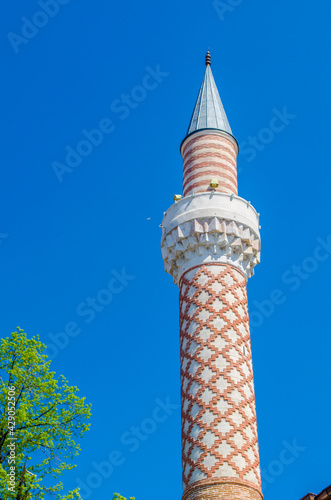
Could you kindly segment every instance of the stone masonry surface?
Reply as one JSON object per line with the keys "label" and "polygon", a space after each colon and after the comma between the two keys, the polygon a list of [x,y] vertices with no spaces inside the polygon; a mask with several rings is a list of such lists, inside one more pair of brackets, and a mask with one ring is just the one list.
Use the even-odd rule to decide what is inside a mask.
{"label": "stone masonry surface", "polygon": [[[233,144],[228,138],[215,134],[204,135],[195,134],[183,147],[183,193],[185,197],[195,192],[202,192],[214,189],[219,192],[231,193],[238,194],[236,160],[237,152]],[[219,182],[219,188],[210,188],[209,184],[212,178],[216,178]]]}
{"label": "stone masonry surface", "polygon": [[185,491],[183,496],[183,500],[262,500],[263,496],[258,488],[246,481],[236,480],[230,477],[225,477],[221,480],[208,480],[208,482],[203,480],[199,481]]}
{"label": "stone masonry surface", "polygon": [[246,277],[232,265],[201,265],[185,273],[180,282],[180,312],[182,411],[182,431],[183,477],[184,489],[200,480],[230,477],[249,482],[259,488],[261,483],[260,478],[259,457],[250,337],[246,288]]}

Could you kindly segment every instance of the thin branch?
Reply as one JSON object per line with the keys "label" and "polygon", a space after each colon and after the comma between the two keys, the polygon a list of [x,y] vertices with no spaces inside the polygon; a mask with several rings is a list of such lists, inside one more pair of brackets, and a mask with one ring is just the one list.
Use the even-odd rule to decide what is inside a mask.
{"label": "thin branch", "polygon": [[3,446],[6,438],[9,432],[9,430],[7,430],[3,435],[0,442],[0,453],[1,451]]}
{"label": "thin branch", "polygon": [[51,426],[56,427],[65,425],[70,422],[74,420],[80,416],[80,414],[78,414],[76,415],[70,419],[64,422],[61,422],[57,424],[44,422],[42,423],[32,425],[28,425],[21,427],[17,428],[16,431],[18,431],[28,429],[35,427],[46,426]]}
{"label": "thin branch", "polygon": [[45,415],[46,414],[53,409],[56,405],[54,404],[55,405],[51,406],[52,407],[48,409],[44,412],[38,416],[33,419],[33,421],[38,419]]}
{"label": "thin branch", "polygon": [[14,351],[13,358],[13,359],[11,367],[9,371],[10,371],[10,375],[9,377],[8,384],[7,388],[8,387],[11,385],[12,381],[12,371],[14,367],[16,359],[16,357],[17,357],[15,352]]}
{"label": "thin branch", "polygon": [[21,492],[22,486],[23,481],[26,469],[27,456],[25,462],[22,472],[18,486],[18,493],[16,499],[17,500],[21,500],[22,498]]}
{"label": "thin branch", "polygon": [[17,405],[25,388],[25,387],[23,384],[22,387],[20,391],[19,395],[15,403],[15,407],[17,407]]}

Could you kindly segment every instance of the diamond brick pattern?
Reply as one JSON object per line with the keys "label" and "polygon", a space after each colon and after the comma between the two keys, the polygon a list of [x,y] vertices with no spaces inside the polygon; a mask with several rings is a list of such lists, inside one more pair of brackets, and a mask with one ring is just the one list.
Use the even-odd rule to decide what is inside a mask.
{"label": "diamond brick pattern", "polygon": [[182,404],[182,431],[183,477],[184,490],[197,481],[229,477],[248,482],[260,488],[260,471],[253,376],[246,286],[246,277],[236,268],[227,264],[211,264],[193,268],[182,276],[180,283],[181,364]]}

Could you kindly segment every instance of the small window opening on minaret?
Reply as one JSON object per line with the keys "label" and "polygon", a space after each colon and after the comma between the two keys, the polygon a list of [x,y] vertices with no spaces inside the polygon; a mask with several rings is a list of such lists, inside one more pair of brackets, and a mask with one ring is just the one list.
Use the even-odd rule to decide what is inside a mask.
{"label": "small window opening on minaret", "polygon": [[247,347],[243,346],[243,353],[245,357],[246,355],[246,348]]}

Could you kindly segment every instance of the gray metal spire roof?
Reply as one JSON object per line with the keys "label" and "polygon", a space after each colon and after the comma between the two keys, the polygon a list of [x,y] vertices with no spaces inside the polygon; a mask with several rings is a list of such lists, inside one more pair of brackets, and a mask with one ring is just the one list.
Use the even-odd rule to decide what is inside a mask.
{"label": "gray metal spire roof", "polygon": [[210,65],[210,54],[208,51],[206,58],[206,69],[204,77],[195,106],[187,133],[187,135],[198,130],[209,128],[222,130],[232,135],[231,129],[213,76]]}

